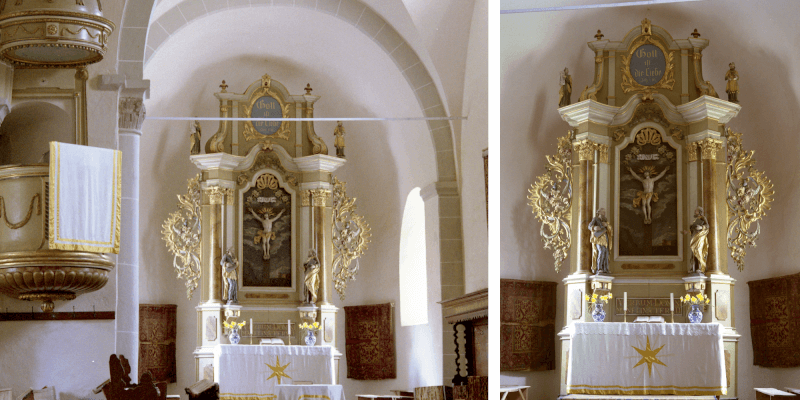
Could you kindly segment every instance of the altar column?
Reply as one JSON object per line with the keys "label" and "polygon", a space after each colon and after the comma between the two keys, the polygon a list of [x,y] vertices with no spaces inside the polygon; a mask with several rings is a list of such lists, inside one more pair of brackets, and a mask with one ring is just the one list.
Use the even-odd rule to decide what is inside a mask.
{"label": "altar column", "polygon": [[577,224],[573,224],[574,233],[577,239],[577,246],[576,271],[573,273],[591,273],[591,267],[592,253],[589,230],[582,227],[587,227],[593,217],[594,207],[593,201],[595,189],[594,180],[595,171],[594,164],[594,156],[596,144],[588,140],[582,140],[575,142],[574,146],[579,156],[578,175],[578,186],[573,196],[578,199],[577,209],[578,213],[577,218]]}
{"label": "altar column", "polygon": [[717,205],[718,201],[717,172],[716,168],[718,151],[722,148],[722,140],[710,137],[698,142],[701,157],[702,177],[702,201],[706,217],[710,225],[708,237],[709,248],[706,274],[727,274],[727,256],[720,247],[720,243],[726,243],[726,217],[718,215]]}

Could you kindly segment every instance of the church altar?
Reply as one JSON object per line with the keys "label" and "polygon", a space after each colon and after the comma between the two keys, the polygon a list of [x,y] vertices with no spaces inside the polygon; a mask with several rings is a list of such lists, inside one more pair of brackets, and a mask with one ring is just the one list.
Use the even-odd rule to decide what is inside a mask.
{"label": "church altar", "polygon": [[276,400],[299,400],[311,398],[330,400],[345,400],[344,391],[342,385],[277,385],[276,390],[277,396]]}
{"label": "church altar", "polygon": [[334,367],[334,348],[327,346],[273,346],[251,345],[218,345],[213,349],[215,380],[220,385],[220,399],[230,400],[275,397],[278,391],[277,385],[293,384],[295,382],[307,382],[330,385],[335,384]]}
{"label": "church altar", "polygon": [[684,395],[723,395],[727,392],[723,347],[723,327],[717,323],[699,324],[669,323],[587,323],[579,322],[574,324],[571,336],[567,376],[567,394],[609,394],[632,395],[655,394]]}

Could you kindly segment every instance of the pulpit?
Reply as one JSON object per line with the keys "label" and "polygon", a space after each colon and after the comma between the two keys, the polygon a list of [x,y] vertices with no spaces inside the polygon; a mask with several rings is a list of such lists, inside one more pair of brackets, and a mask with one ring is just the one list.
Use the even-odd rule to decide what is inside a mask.
{"label": "pulpit", "polygon": [[[565,326],[558,334],[560,345],[561,391],[563,395],[584,393],[633,395],[639,393],[698,394],[737,398],[738,335],[734,322],[733,292],[736,281],[729,275],[729,257],[741,271],[745,266],[746,250],[754,245],[760,232],[759,221],[770,207],[774,193],[769,178],[757,168],[753,152],[745,150],[745,137],[729,126],[742,108],[738,103],[738,75],[732,62],[726,75],[716,77],[718,82],[727,80],[727,100],[720,98],[711,81],[703,77],[703,50],[711,43],[696,30],[686,38],[675,38],[665,29],[646,18],[617,41],[605,39],[599,30],[588,46],[592,51],[593,80],[572,103],[570,67],[561,72],[558,112],[571,130],[558,140],[556,154],[546,157],[543,174],[531,185],[528,196],[545,249],[552,254],[556,272],[568,264],[569,273],[564,279],[563,307]],[[702,360],[689,361],[703,352],[709,352]],[[636,319],[652,323],[631,324]]]}

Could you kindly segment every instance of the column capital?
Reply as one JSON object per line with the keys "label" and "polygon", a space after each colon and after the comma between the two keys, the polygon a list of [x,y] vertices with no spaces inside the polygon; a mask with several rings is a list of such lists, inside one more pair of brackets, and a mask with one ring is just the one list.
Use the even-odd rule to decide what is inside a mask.
{"label": "column capital", "polygon": [[119,128],[129,130],[141,131],[142,125],[145,119],[146,113],[146,109],[142,98],[136,97],[120,97],[119,102]]}

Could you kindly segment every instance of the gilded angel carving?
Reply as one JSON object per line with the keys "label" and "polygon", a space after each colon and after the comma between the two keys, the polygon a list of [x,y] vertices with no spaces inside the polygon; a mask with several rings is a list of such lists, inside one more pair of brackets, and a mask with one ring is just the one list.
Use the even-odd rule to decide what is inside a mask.
{"label": "gilded angel carving", "polygon": [[370,228],[362,216],[355,213],[355,198],[347,198],[346,193],[346,184],[333,177],[333,224],[332,228],[333,256],[332,272],[333,272],[334,287],[338,293],[341,300],[344,300],[347,282],[354,279],[359,269],[358,259],[366,250],[371,237]]}
{"label": "gilded angel carving", "polygon": [[728,218],[727,237],[727,243],[732,256],[740,271],[744,269],[744,259],[747,247],[755,247],[757,239],[760,233],[760,226],[759,222],[770,208],[774,197],[773,185],[763,172],[755,169],[754,151],[744,151],[742,147],[742,133],[737,133],[728,128],[726,133],[727,141],[727,162],[726,183]]}
{"label": "gilded angel carving", "polygon": [[198,175],[188,181],[187,195],[178,195],[178,211],[172,212],[162,226],[162,237],[170,251],[174,255],[173,264],[179,279],[184,279],[187,290],[187,298],[191,299],[194,291],[197,287],[201,276],[200,255],[201,230],[200,207],[201,194],[199,181],[202,176]]}
{"label": "gilded angel carving", "polygon": [[535,216],[541,223],[540,231],[545,249],[552,249],[555,262],[555,268],[557,273],[566,257],[571,243],[570,214],[572,195],[572,174],[570,165],[572,160],[572,147],[569,135],[558,139],[558,154],[554,156],[547,156],[546,174],[539,176],[529,190],[529,203]]}

